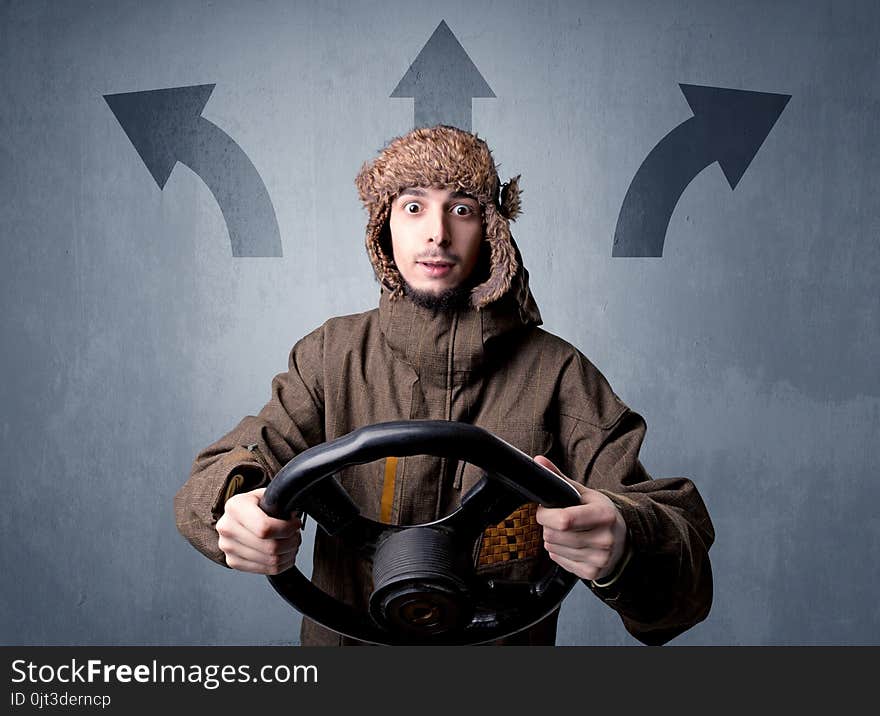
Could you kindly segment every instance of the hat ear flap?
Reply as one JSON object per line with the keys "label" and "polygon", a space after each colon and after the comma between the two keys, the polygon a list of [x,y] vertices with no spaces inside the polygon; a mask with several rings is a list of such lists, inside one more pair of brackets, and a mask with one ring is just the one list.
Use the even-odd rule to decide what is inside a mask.
{"label": "hat ear flap", "polygon": [[503,184],[500,190],[499,203],[502,215],[514,222],[521,213],[521,190],[519,186],[520,174]]}
{"label": "hat ear flap", "polygon": [[398,298],[403,295],[403,280],[394,262],[391,250],[389,221],[390,204],[383,204],[368,223],[366,238],[366,248],[377,279],[390,293],[392,298]]}
{"label": "hat ear flap", "polygon": [[507,218],[501,215],[494,205],[490,204],[485,207],[485,239],[489,245],[490,254],[488,279],[474,288],[471,293],[471,304],[476,308],[482,308],[501,297],[509,290],[513,278],[518,268],[515,249],[512,242]]}

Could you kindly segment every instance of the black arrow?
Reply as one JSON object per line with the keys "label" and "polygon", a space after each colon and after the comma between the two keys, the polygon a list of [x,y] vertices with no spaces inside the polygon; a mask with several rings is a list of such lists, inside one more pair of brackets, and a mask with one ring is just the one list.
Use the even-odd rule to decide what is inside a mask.
{"label": "black arrow", "polygon": [[414,127],[421,127],[446,124],[471,132],[472,120],[472,97],[496,97],[445,21],[441,21],[391,95],[392,98],[414,98]]}
{"label": "black arrow", "polygon": [[159,186],[162,190],[178,160],[192,169],[208,186],[220,207],[229,232],[233,257],[283,256],[280,235],[273,206],[265,186],[255,167],[244,152],[226,133],[201,115],[215,85],[211,84],[105,95],[105,100]]}
{"label": "black arrow", "polygon": [[676,205],[687,186],[703,170],[717,160],[731,188],[735,188],[789,101],[790,95],[681,84],[681,89],[694,114],[664,137],[652,150],[639,168],[626,194],[617,222],[612,253],[613,257],[661,257],[669,222]]}

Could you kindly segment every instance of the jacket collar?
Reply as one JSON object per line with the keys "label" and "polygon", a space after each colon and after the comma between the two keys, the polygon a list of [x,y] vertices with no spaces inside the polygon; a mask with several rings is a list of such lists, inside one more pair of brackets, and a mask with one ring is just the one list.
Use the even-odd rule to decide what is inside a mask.
{"label": "jacket collar", "polygon": [[470,373],[477,370],[507,338],[526,327],[542,325],[541,316],[528,284],[528,275],[517,250],[518,268],[508,291],[499,299],[480,309],[470,307],[448,312],[436,312],[414,304],[408,297],[392,298],[391,293],[383,287],[379,307],[379,324],[386,342],[397,358],[412,366],[422,381],[447,385],[449,372]]}

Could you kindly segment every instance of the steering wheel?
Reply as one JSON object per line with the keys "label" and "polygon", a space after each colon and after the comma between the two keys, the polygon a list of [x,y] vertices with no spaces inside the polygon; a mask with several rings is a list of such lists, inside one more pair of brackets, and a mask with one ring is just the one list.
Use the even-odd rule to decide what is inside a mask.
{"label": "steering wheel", "polygon": [[[367,611],[339,601],[312,584],[295,566],[268,579],[276,591],[294,608],[326,628],[361,641],[387,645],[463,645],[484,643],[514,634],[540,621],[560,604],[577,581],[577,577],[555,564],[535,581],[504,580],[477,574],[471,561],[475,544],[486,528],[497,524],[524,503],[536,502],[547,507],[564,507],[579,504],[579,494],[572,485],[521,451],[482,428],[454,421],[391,421],[365,427],[302,452],[283,467],[267,487],[259,505],[268,516],[286,519],[296,510],[310,514],[324,531],[341,539],[346,547],[373,565],[373,588]],[[426,455],[463,460],[487,472],[461,499],[460,506],[444,518],[428,523],[407,526],[384,524],[365,518],[334,475],[342,468],[388,457]]]}

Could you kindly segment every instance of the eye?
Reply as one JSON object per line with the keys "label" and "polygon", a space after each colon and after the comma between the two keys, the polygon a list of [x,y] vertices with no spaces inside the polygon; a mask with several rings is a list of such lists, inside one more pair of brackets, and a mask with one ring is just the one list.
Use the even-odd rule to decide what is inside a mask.
{"label": "eye", "polygon": [[[452,208],[454,212],[457,216],[468,216],[474,213],[473,209],[470,205],[464,204],[459,204]],[[464,211],[459,211],[464,208]]]}
{"label": "eye", "polygon": [[[404,205],[403,209],[405,213],[417,213],[420,208],[419,204],[416,202],[409,202]],[[415,211],[411,210],[412,207],[415,207]]]}

